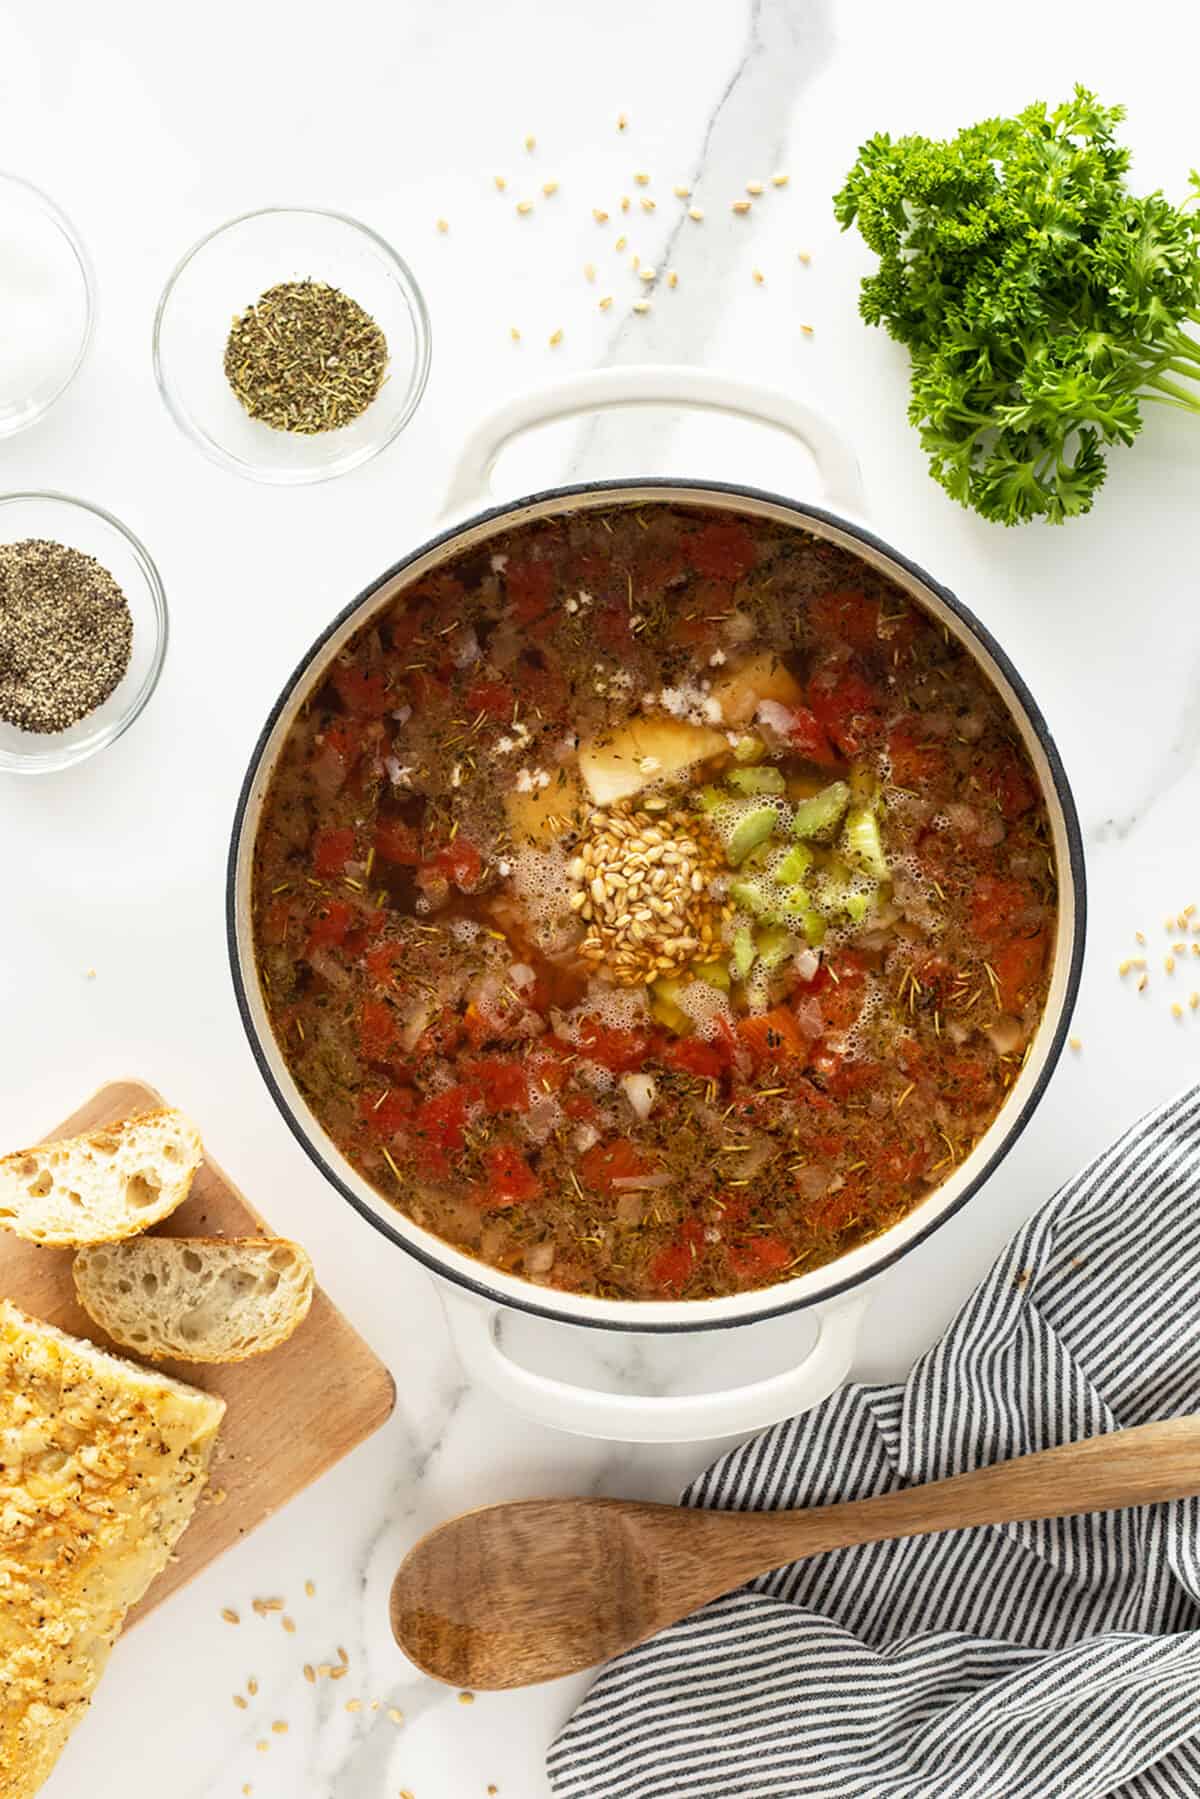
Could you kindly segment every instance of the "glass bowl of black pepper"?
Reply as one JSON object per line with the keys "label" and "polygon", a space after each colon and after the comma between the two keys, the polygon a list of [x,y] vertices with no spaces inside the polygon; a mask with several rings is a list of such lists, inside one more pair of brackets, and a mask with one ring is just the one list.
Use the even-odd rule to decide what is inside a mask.
{"label": "glass bowl of black pepper", "polygon": [[161,579],[144,545],[119,520],[98,506],[54,492],[19,492],[0,496],[0,773],[48,774],[79,764],[121,736],[142,712],[157,685],[168,642],[168,610]]}
{"label": "glass bowl of black pepper", "polygon": [[212,460],[245,477],[282,485],[313,483],[346,473],[368,461],[393,442],[413,415],[426,385],[430,360],[430,322],[420,290],[406,263],[376,232],[346,215],[314,209],[269,208],[238,217],[204,237],[182,258],[165,287],[154,322],[153,353],[156,378],[166,407],[182,430]]}

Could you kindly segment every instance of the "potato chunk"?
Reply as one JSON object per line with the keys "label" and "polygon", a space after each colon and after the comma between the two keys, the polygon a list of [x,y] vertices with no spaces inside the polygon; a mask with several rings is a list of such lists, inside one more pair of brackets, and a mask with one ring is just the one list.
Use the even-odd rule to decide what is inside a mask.
{"label": "potato chunk", "polygon": [[579,749],[579,767],[589,795],[596,806],[607,806],[634,795],[655,782],[679,773],[706,758],[728,751],[728,743],[722,732],[676,719],[651,717],[635,719],[611,737],[596,738]]}
{"label": "potato chunk", "polygon": [[786,706],[794,706],[803,703],[803,689],[783,664],[768,651],[753,655],[712,684],[711,694],[721,706],[724,719],[734,727],[746,724],[753,718],[760,701],[768,699]]}

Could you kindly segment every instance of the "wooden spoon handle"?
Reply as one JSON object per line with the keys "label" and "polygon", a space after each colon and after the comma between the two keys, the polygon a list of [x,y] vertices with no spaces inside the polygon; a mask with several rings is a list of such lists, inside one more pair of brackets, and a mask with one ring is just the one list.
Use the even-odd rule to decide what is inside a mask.
{"label": "wooden spoon handle", "polygon": [[[863,1500],[774,1515],[774,1544],[762,1543],[763,1554],[784,1551],[787,1559],[867,1542],[961,1528],[1110,1510],[1176,1499],[1200,1493],[1200,1415],[1190,1415],[1121,1430],[1017,1458],[939,1481]],[[768,1523],[769,1515],[759,1514],[755,1522]]]}

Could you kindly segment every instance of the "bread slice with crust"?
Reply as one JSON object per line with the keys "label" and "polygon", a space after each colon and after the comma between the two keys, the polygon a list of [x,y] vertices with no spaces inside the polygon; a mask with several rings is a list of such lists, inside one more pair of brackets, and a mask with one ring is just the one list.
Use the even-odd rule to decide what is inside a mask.
{"label": "bread slice with crust", "polygon": [[205,1363],[238,1362],[275,1348],[288,1339],[307,1315],[313,1298],[314,1278],[311,1261],[301,1246],[284,1239],[241,1239],[145,1237],[131,1242],[85,1248],[75,1257],[73,1270],[78,1299],[91,1318],[117,1343],[145,1357]]}
{"label": "bread slice with crust", "polygon": [[182,1113],[162,1107],[78,1135],[0,1157],[0,1225],[37,1244],[62,1247],[118,1241],[140,1234],[171,1214],[185,1199],[204,1155],[199,1132]]}
{"label": "bread slice with crust", "polygon": [[0,1698],[0,1793],[7,1799],[31,1799],[49,1775],[72,1730],[85,1713],[126,1615],[165,1566],[203,1491],[225,1402],[154,1371],[136,1367],[25,1315],[8,1301],[0,1301]]}

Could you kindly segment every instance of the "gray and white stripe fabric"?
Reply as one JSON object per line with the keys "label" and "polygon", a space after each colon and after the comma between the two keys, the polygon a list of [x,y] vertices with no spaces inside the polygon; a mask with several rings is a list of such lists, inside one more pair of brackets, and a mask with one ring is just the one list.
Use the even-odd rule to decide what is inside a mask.
{"label": "gray and white stripe fabric", "polygon": [[[553,1746],[547,1762],[556,1799],[1039,1799],[1184,1799],[1200,1795],[1200,1499],[1128,1511],[967,1531],[830,1553],[762,1577],[608,1666]],[[811,1413],[774,1428],[712,1466],[684,1495],[684,1504],[729,1509],[801,1507],[883,1492],[1141,1422],[1200,1410],[1200,1090],[1192,1090],[1143,1120],[1069,1184],[1023,1228],[948,1329],[901,1386],[849,1385]]]}

